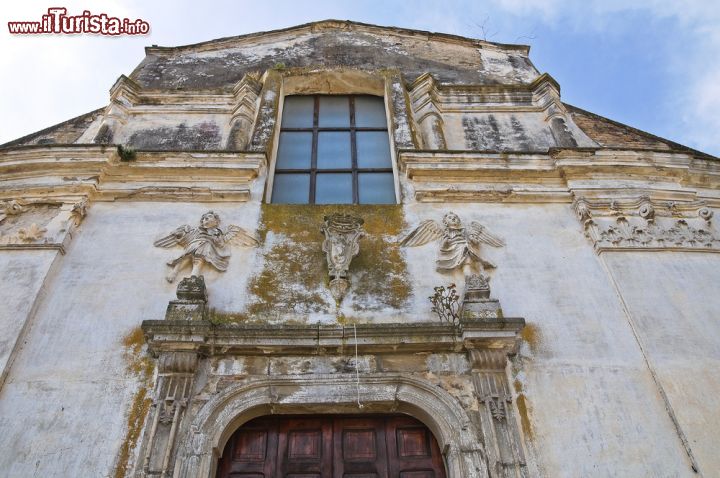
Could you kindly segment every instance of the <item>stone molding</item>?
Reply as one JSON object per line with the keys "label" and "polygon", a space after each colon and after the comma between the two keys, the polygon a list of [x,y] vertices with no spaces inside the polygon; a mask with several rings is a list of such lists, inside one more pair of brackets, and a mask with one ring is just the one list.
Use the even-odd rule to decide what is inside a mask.
{"label": "stone molding", "polygon": [[428,114],[438,113],[519,112],[545,112],[548,117],[567,114],[560,100],[560,88],[557,82],[547,73],[542,74],[531,83],[527,84],[497,85],[458,85],[442,84],[436,81],[431,73],[425,73],[417,78],[408,88],[412,105],[420,124]]}
{"label": "stone molding", "polygon": [[207,321],[167,320],[143,321],[142,325],[150,353],[156,356],[164,352],[179,351],[191,351],[206,356],[231,355],[294,355],[326,353],[331,354],[355,353],[354,335],[357,334],[357,353],[447,352],[486,348],[501,351],[506,355],[516,353],[517,337],[526,322],[521,318],[503,318],[495,321],[471,321],[461,322],[459,327],[436,323],[359,324],[354,327],[331,325],[310,325],[306,326],[288,325],[215,325]]}
{"label": "stone molding", "polygon": [[264,153],[216,151],[137,151],[135,160],[128,162],[120,161],[115,148],[111,146],[81,144],[62,145],[23,146],[0,150],[0,200],[11,199],[21,196],[30,200],[58,200],[69,197],[88,196],[94,201],[134,200],[151,201],[175,200],[188,202],[247,201],[251,198],[254,181],[263,174],[266,166]]}
{"label": "stone molding", "polygon": [[720,207],[720,196],[716,192],[720,187],[720,162],[693,156],[687,153],[675,153],[664,151],[610,149],[606,148],[553,148],[547,153],[403,150],[398,151],[398,168],[407,180],[411,198],[418,202],[463,202],[572,203],[575,197],[587,197],[591,199],[633,195],[645,195],[679,203],[703,200],[708,207]]}

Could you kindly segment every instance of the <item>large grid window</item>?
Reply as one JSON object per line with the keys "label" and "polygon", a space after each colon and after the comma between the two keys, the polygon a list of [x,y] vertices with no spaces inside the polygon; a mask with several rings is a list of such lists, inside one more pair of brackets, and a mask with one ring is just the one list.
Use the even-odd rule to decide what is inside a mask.
{"label": "large grid window", "polygon": [[289,96],[285,98],[272,193],[272,203],[309,204],[395,204],[396,200],[389,139],[383,98],[364,95],[336,96],[317,95],[313,96]]}

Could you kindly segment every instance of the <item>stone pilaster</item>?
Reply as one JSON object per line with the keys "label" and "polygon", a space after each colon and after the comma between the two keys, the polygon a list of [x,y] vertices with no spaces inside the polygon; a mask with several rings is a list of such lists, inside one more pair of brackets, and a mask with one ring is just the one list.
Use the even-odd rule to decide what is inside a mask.
{"label": "stone pilaster", "polygon": [[137,476],[144,477],[164,477],[173,475],[172,464],[176,446],[176,440],[180,426],[192,394],[195,373],[197,369],[198,355],[192,352],[165,352],[158,357],[158,377],[154,393],[154,399],[146,432],[145,445],[141,453],[142,466],[139,466]]}

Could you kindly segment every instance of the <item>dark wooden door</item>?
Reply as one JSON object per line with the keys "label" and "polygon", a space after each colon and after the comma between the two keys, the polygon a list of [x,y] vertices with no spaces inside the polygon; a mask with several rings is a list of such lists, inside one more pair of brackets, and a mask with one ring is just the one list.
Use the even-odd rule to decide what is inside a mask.
{"label": "dark wooden door", "polygon": [[445,478],[444,467],[436,441],[427,427],[409,416],[352,416],[307,416],[263,417],[252,420],[235,432],[226,445],[218,467],[217,478]]}

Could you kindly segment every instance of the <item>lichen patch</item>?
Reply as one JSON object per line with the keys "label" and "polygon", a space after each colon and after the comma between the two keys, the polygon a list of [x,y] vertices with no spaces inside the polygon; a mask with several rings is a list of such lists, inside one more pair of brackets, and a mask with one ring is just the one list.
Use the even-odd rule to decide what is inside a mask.
{"label": "lichen patch", "polygon": [[335,303],[328,289],[328,273],[325,255],[322,250],[323,235],[319,230],[325,216],[335,212],[358,215],[364,219],[365,236],[360,243],[360,254],[353,259],[350,269],[351,293],[345,300],[351,311],[360,313],[391,309],[401,310],[407,303],[411,293],[405,260],[396,243],[397,237],[406,226],[401,206],[283,205],[263,204],[259,233],[264,244],[261,252],[263,256],[262,269],[252,276],[248,285],[250,300],[245,313],[249,318],[270,321],[284,321],[289,317],[297,319],[310,316],[325,315],[345,321],[345,316],[337,311]]}
{"label": "lichen patch", "polygon": [[143,331],[140,327],[136,327],[123,337],[121,342],[124,348],[124,358],[126,362],[126,371],[138,380],[139,386],[133,397],[130,408],[127,414],[126,431],[118,456],[114,474],[115,478],[127,477],[129,464],[132,453],[136,446],[152,401],[148,394],[150,388],[154,370],[154,363],[145,352],[144,347],[145,343]]}

